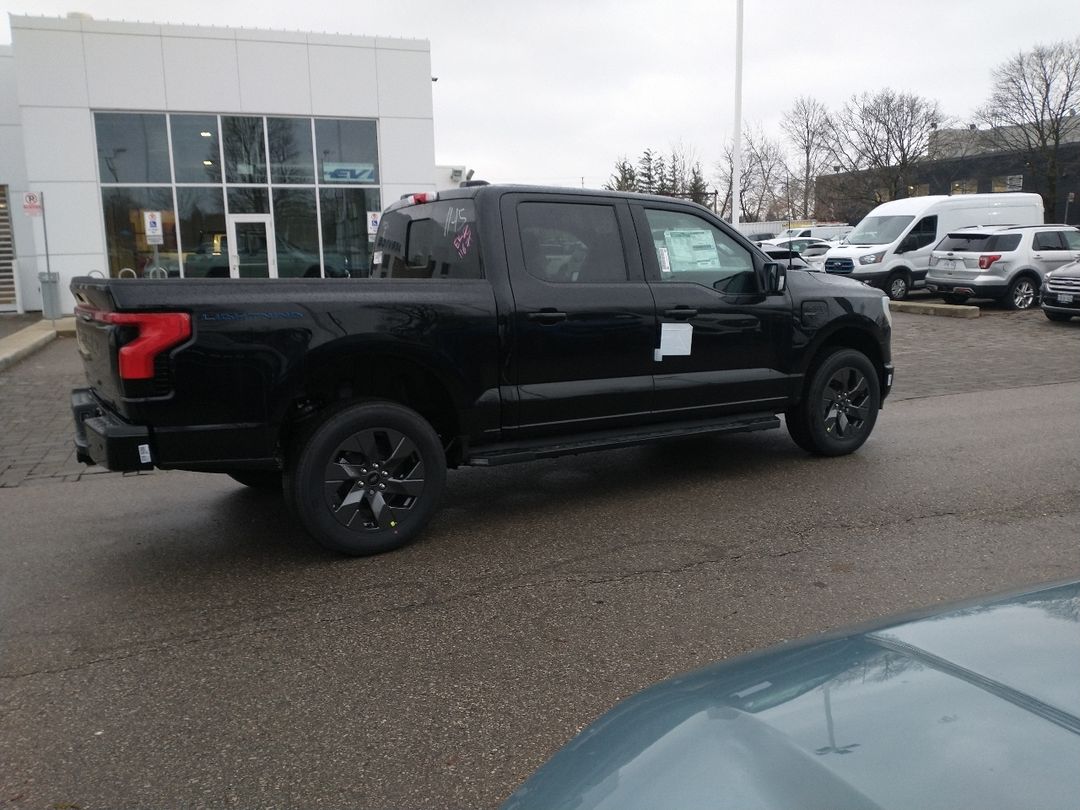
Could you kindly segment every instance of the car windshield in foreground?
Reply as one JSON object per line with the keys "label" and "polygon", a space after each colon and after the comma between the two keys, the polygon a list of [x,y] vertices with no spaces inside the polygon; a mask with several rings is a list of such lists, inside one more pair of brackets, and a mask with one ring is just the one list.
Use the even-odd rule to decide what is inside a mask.
{"label": "car windshield in foreground", "polygon": [[877,217],[867,217],[863,219],[852,233],[847,236],[847,243],[854,245],[875,245],[892,243],[896,239],[913,219],[913,216],[881,216]]}

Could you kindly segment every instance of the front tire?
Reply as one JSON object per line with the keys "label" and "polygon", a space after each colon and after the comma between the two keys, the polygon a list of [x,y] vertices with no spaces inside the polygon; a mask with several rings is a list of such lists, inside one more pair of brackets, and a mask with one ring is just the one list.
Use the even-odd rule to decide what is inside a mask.
{"label": "front tire", "polygon": [[823,456],[838,456],[853,452],[865,442],[874,427],[880,405],[880,387],[876,369],[867,356],[853,349],[837,349],[823,358],[813,371],[801,402],[784,414],[790,435],[797,445],[811,453]]}
{"label": "front tire", "polygon": [[347,555],[364,556],[392,550],[407,544],[419,534],[434,513],[446,482],[446,462],[442,443],[431,425],[414,410],[389,402],[369,402],[352,405],[330,414],[301,440],[287,468],[284,482],[285,494],[305,529],[324,547]]}
{"label": "front tire", "polygon": [[1011,283],[1003,302],[1010,310],[1026,310],[1032,308],[1038,301],[1039,284],[1029,276],[1020,276]]}
{"label": "front tire", "polygon": [[908,278],[905,273],[899,272],[890,276],[886,284],[886,292],[890,299],[894,301],[902,301],[907,297],[910,286]]}

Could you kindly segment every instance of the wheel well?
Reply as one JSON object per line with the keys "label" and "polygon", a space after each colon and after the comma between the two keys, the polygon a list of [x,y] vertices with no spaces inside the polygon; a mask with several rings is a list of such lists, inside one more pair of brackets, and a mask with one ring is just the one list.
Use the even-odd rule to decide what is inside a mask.
{"label": "wheel well", "polygon": [[896,275],[903,275],[910,281],[913,272],[907,266],[899,266],[891,269],[887,278],[891,278]]}
{"label": "wheel well", "polygon": [[457,407],[448,389],[435,373],[417,362],[399,357],[360,357],[350,356],[327,359],[310,367],[304,382],[301,395],[293,402],[282,429],[282,446],[287,448],[291,439],[318,413],[352,401],[374,399],[391,401],[413,409],[426,419],[440,436],[450,464],[455,465],[460,451],[456,440],[460,431]]}
{"label": "wheel well", "polygon": [[867,356],[873,364],[879,379],[879,387],[884,390],[885,382],[885,374],[884,361],[878,341],[869,333],[864,330],[852,327],[844,327],[828,336],[815,352],[807,366],[805,372],[803,389],[808,385],[812,370],[816,367],[827,354],[837,348],[849,348],[860,352]]}

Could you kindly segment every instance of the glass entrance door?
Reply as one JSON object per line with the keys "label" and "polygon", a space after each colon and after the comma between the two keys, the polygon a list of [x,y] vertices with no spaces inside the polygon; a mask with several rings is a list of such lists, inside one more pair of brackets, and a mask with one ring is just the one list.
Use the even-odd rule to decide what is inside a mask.
{"label": "glass entrance door", "polygon": [[230,278],[278,278],[275,236],[272,219],[269,214],[236,214],[227,217]]}

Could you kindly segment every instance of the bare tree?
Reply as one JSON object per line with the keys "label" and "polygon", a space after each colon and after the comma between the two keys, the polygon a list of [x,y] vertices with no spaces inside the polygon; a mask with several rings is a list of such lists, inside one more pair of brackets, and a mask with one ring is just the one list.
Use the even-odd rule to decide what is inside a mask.
{"label": "bare tree", "polygon": [[1048,221],[1056,221],[1057,186],[1059,175],[1058,152],[1063,139],[1079,137],[1074,129],[1080,130],[1080,124],[1074,114],[1076,105],[1080,105],[1080,38],[1020,52],[993,70],[993,84],[990,99],[978,114],[979,120],[991,127],[987,136],[998,150],[1022,152],[1034,170]]}
{"label": "bare tree", "polygon": [[[743,151],[740,175],[741,195],[741,205],[740,220],[748,222],[760,221],[777,210],[778,201],[782,201],[787,171],[783,151],[778,141],[765,135],[759,127],[751,126],[745,129],[743,135]],[[730,219],[732,190],[733,160],[732,143],[725,145],[724,157],[717,166],[718,184],[722,193],[721,216]]]}
{"label": "bare tree", "polygon": [[874,204],[906,196],[909,179],[913,166],[926,157],[932,131],[943,121],[939,102],[913,94],[899,92],[886,88],[873,94],[867,93],[852,97],[831,119],[830,128],[829,161],[838,169],[849,174],[845,184],[846,195]]}
{"label": "bare tree", "polygon": [[789,204],[792,190],[801,195],[801,203],[796,213],[800,218],[809,218],[813,212],[814,182],[817,176],[825,172],[829,164],[829,153],[830,123],[828,110],[823,103],[809,96],[800,96],[795,101],[791,109],[786,111],[780,124],[798,155],[797,174],[792,173],[796,183],[788,183]]}

